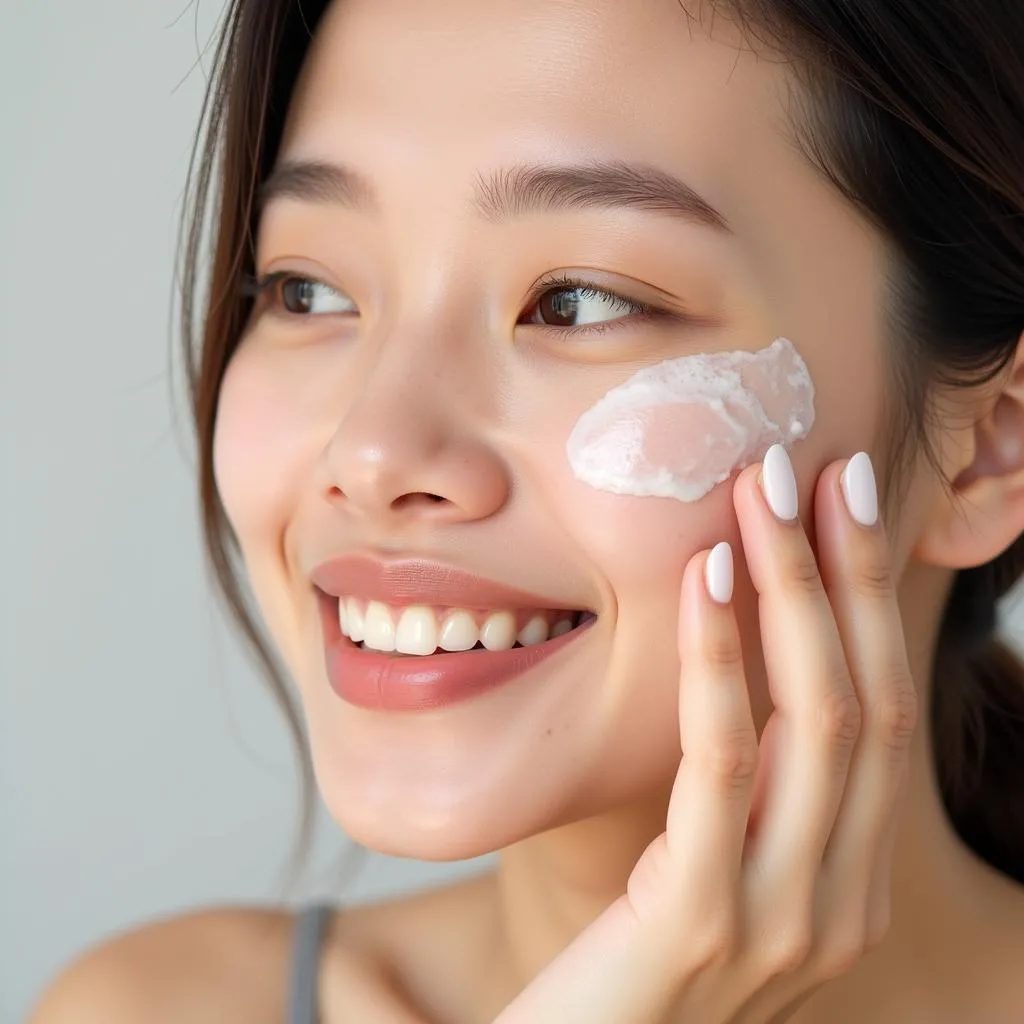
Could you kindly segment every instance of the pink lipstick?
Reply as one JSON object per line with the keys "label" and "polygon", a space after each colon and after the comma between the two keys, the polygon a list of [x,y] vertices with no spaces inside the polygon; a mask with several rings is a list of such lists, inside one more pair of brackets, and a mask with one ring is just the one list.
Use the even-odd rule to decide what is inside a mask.
{"label": "pink lipstick", "polygon": [[[348,556],[321,565],[310,575],[316,587],[324,639],[327,676],[333,691],[348,703],[368,709],[396,711],[432,710],[463,701],[516,679],[578,641],[596,619],[589,611],[579,612],[559,602],[493,581],[441,563],[418,560],[384,562],[365,556]],[[438,650],[433,654],[409,656],[363,648],[342,632],[337,599],[349,597],[381,602],[395,608],[417,605],[481,610],[569,611],[575,628],[542,642],[503,650],[474,649],[455,652]]]}

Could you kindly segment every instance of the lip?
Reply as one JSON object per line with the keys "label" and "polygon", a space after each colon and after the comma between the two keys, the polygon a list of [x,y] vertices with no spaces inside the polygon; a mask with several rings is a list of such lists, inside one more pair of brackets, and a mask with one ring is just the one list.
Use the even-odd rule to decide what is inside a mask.
{"label": "lip", "polygon": [[378,711],[425,711],[441,709],[511,682],[565,649],[590,630],[597,618],[588,619],[569,632],[538,644],[501,651],[474,650],[455,653],[438,653],[427,656],[398,656],[362,649],[342,633],[338,619],[336,598],[321,591],[317,594],[325,645],[325,662],[329,684],[337,696],[351,705]]}
{"label": "lip", "polygon": [[365,555],[348,555],[320,564],[309,574],[313,584],[321,591],[334,597],[353,596],[381,602],[396,607],[418,604],[467,608],[471,610],[509,609],[589,610],[559,602],[491,580],[440,562],[421,559],[381,560]]}

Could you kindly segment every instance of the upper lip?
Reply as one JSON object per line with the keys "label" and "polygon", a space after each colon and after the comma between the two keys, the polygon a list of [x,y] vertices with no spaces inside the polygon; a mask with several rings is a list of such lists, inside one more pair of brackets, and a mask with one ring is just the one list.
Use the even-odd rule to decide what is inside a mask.
{"label": "upper lip", "polygon": [[440,562],[414,558],[383,561],[370,556],[353,554],[336,558],[319,565],[310,574],[313,584],[324,593],[337,597],[355,596],[399,607],[414,604],[489,609],[555,609],[580,610],[580,605],[573,606],[501,583]]}

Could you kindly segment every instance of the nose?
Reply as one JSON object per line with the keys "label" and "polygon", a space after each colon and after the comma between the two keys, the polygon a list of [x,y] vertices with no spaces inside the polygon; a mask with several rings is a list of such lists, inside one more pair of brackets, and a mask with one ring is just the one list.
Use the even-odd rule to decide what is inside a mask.
{"label": "nose", "polygon": [[393,352],[388,359],[378,358],[370,371],[351,383],[350,398],[320,459],[321,493],[330,504],[372,524],[375,529],[406,529],[416,523],[449,524],[477,521],[495,514],[507,501],[511,487],[506,464],[486,438],[479,418],[482,388],[456,369],[439,372],[436,364],[428,369]]}

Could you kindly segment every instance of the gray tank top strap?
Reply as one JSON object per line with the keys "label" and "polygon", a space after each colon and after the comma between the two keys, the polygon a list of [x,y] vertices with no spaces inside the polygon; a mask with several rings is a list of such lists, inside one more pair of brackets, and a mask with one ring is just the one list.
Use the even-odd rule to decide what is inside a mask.
{"label": "gray tank top strap", "polygon": [[317,903],[303,907],[297,914],[293,939],[287,1024],[316,1024],[318,1017],[318,979],[321,948],[326,925],[334,908],[328,904]]}

